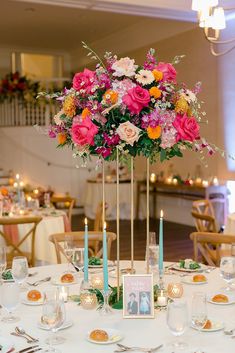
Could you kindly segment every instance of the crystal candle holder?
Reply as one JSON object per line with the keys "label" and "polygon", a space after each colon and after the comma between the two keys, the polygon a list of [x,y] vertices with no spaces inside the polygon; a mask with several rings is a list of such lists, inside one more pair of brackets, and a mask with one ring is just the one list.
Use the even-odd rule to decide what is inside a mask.
{"label": "crystal candle holder", "polygon": [[88,291],[85,291],[80,294],[80,299],[82,308],[88,310],[92,310],[96,308],[97,306],[97,298],[95,293],[92,293]]}
{"label": "crystal candle holder", "polygon": [[102,290],[101,292],[103,296],[103,304],[101,304],[100,308],[99,306],[99,311],[100,315],[104,316],[108,316],[114,313],[113,312],[113,311],[109,304],[109,297],[111,293],[111,290],[106,291]]}
{"label": "crystal candle holder", "polygon": [[183,285],[180,283],[169,283],[167,288],[168,296],[172,298],[181,298],[183,294]]}

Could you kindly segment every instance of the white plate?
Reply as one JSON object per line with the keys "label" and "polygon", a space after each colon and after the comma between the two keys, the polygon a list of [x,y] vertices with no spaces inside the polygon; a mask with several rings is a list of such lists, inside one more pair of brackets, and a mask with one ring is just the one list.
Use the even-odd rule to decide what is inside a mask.
{"label": "white plate", "polygon": [[[62,330],[70,327],[73,325],[73,321],[71,320],[66,320],[64,323],[58,330]],[[48,325],[43,324],[40,322],[38,322],[37,325],[40,329],[46,330],[50,330],[50,327],[46,326]]]}
{"label": "white plate", "polygon": [[95,344],[104,345],[112,344],[120,341],[123,337],[122,333],[118,330],[116,329],[104,328],[100,328],[98,329],[106,331],[109,337],[109,340],[107,341],[98,341],[92,340],[90,337],[90,333],[94,330],[91,330],[87,333],[86,338],[88,341]]}
{"label": "white plate", "polygon": [[178,270],[176,271],[188,272],[190,273],[202,271],[202,270],[207,268],[207,266],[203,264],[199,264],[200,266],[200,268],[196,269],[182,268],[179,263],[175,263],[177,264],[173,264],[170,268],[169,266],[168,270],[173,269]]}
{"label": "white plate", "polygon": [[27,295],[27,293],[23,293],[21,299],[21,303],[25,304],[26,305],[34,306],[38,306],[43,304],[43,298],[42,296],[39,300],[35,301],[32,301],[28,300]]}
{"label": "white plate", "polygon": [[186,284],[193,285],[199,285],[206,284],[208,283],[206,279],[206,281],[194,282],[193,280],[193,276],[186,276],[182,278],[182,282]]}
{"label": "white plate", "polygon": [[13,349],[14,347],[14,345],[12,341],[7,338],[3,337],[0,336],[0,344],[2,347],[1,353],[6,353]]}
{"label": "white plate", "polygon": [[[215,293],[213,294],[208,296],[207,298],[208,302],[216,305],[230,305],[235,303],[235,295],[228,294],[224,293]],[[218,294],[223,294],[227,296],[229,300],[227,303],[223,303],[217,302],[212,301],[212,298],[216,295]]]}
{"label": "white plate", "polygon": [[76,276],[74,276],[74,281],[70,283],[67,283],[61,282],[61,277],[64,275],[60,275],[60,276],[53,277],[51,280],[51,282],[53,285],[60,286],[68,286],[73,285],[78,283]]}
{"label": "white plate", "polygon": [[[224,328],[224,323],[220,321],[216,320],[210,320],[212,324],[212,328],[210,329],[202,329],[201,332],[213,332],[221,330]],[[198,328],[196,328],[196,327],[192,325],[191,327],[196,330],[198,330]]]}

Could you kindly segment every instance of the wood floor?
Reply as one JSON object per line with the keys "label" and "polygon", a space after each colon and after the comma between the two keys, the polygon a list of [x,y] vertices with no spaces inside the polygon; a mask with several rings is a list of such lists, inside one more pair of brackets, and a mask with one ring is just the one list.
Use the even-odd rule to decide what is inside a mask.
{"label": "wood floor", "polygon": [[[193,231],[195,231],[194,227],[164,221],[164,257],[165,261],[177,261],[182,258],[192,258],[193,250],[192,242],[189,238],[189,234]],[[146,221],[137,220],[134,225],[135,231],[135,250],[134,255],[136,260],[144,260],[145,256],[146,242]],[[130,221],[120,221],[120,255],[121,259],[130,259]],[[73,230],[81,230],[84,226],[84,215],[79,215],[73,216],[72,223]],[[158,237],[159,220],[154,219],[150,219],[150,231],[155,231]],[[108,230],[111,231],[116,232],[116,221],[108,221],[107,226]],[[116,259],[116,242],[112,248],[112,259]],[[93,230],[93,221],[89,220],[89,229]]]}

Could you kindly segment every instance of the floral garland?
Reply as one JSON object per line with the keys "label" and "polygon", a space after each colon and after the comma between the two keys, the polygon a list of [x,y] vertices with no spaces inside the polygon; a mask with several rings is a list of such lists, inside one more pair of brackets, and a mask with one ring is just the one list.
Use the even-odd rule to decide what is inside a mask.
{"label": "floral garland", "polygon": [[86,160],[92,155],[98,156],[108,161],[116,159],[117,149],[120,153],[121,159],[126,159],[130,156],[144,156],[154,163],[159,157],[161,161],[168,160],[175,156],[182,157],[184,148],[195,151],[206,150],[210,156],[215,151],[200,135],[200,123],[204,121],[206,113],[201,110],[201,103],[197,97],[201,86],[198,82],[192,90],[188,89],[185,84],[178,84],[177,79],[177,72],[174,66],[180,61],[181,57],[175,57],[172,63],[157,62],[154,49],[150,49],[142,66],[136,65],[135,60],[128,57],[118,59],[116,55],[106,53],[103,60],[83,42],[84,47],[89,51],[87,56],[99,61],[94,71],[85,68],[83,72],[79,72],[74,75],[71,89],[64,88],[61,92],[50,94],[41,91],[40,95],[55,99],[61,103],[61,109],[55,117],[49,131],[49,137],[58,139],[58,147],[68,146],[72,148],[75,156],[79,156]]}

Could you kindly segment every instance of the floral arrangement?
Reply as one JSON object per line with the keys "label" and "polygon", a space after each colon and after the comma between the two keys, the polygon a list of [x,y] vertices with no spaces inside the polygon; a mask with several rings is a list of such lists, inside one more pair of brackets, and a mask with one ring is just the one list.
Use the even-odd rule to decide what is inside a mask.
{"label": "floral arrangement", "polygon": [[61,109],[55,117],[49,131],[49,137],[58,139],[58,147],[70,146],[73,150],[75,156],[79,156],[86,160],[91,155],[99,156],[107,160],[115,160],[118,148],[122,160],[130,156],[134,157],[138,155],[148,157],[152,163],[160,157],[161,161],[168,160],[175,156],[182,157],[184,148],[200,152],[203,148],[211,155],[215,150],[200,135],[200,124],[205,118],[206,113],[201,110],[201,104],[197,96],[200,90],[200,83],[197,83],[193,89],[188,89],[185,84],[178,84],[176,66],[182,57],[175,57],[172,63],[158,62],[155,56],[155,51],[150,49],[142,66],[137,65],[134,59],[127,57],[118,59],[116,55],[107,52],[102,60],[93,50],[83,43],[84,48],[89,51],[88,56],[98,61],[95,70],[85,68],[83,72],[79,72],[74,75],[71,89],[64,88],[61,92],[57,92],[51,95],[43,92],[39,95],[55,99],[61,103]]}
{"label": "floral arrangement", "polygon": [[39,82],[33,82],[30,80],[25,76],[21,76],[18,71],[14,73],[10,73],[0,80],[0,101],[3,101],[7,99],[11,99],[14,97],[16,97],[20,99],[25,103],[30,102],[34,103],[39,90]]}

